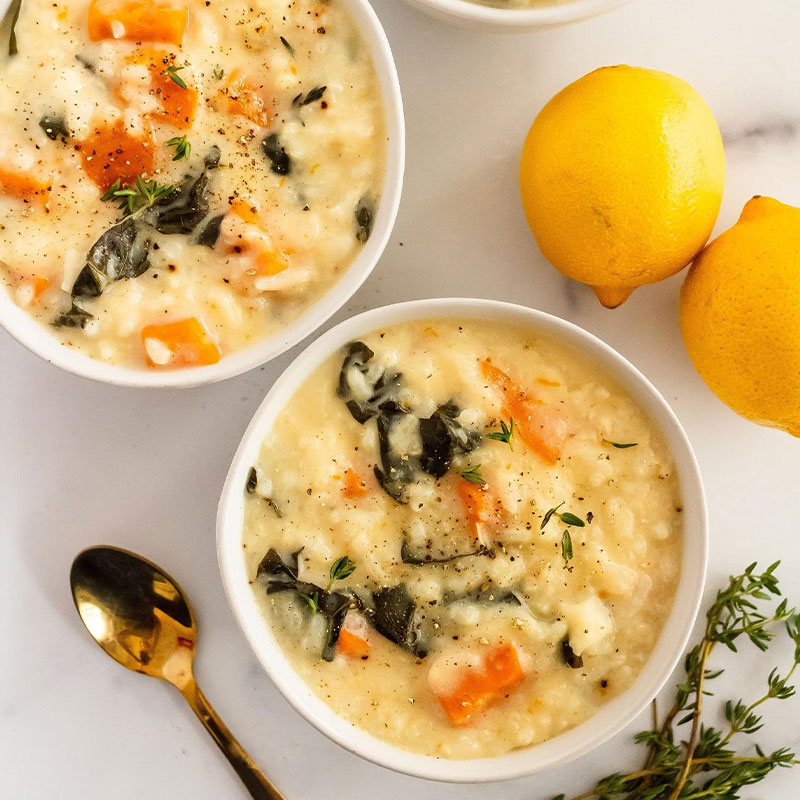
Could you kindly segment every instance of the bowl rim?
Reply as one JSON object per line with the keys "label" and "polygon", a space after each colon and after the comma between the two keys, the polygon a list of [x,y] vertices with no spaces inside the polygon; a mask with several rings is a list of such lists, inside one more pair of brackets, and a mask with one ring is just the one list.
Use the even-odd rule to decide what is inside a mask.
{"label": "bowl rim", "polygon": [[[40,358],[78,376],[109,384],[134,387],[190,387],[217,382],[238,375],[262,365],[284,353],[307,337],[334,315],[363,284],[379,261],[392,232],[400,203],[405,165],[405,123],[399,78],[389,42],[381,23],[368,0],[343,0],[344,7],[369,47],[381,94],[387,143],[386,159],[381,198],[370,236],[357,256],[331,287],[287,326],[241,350],[231,353],[212,365],[172,370],[156,370],[123,366],[102,362],[60,343],[47,329],[46,325],[31,316],[13,301],[10,290],[0,282],[0,325],[17,341]],[[8,4],[7,0],[0,0],[0,15]]]}
{"label": "bowl rim", "polygon": [[472,25],[499,28],[525,30],[555,26],[586,19],[626,4],[633,0],[570,0],[529,8],[503,8],[495,6],[484,5],[474,0],[406,0],[411,4],[435,14],[441,18],[450,17]]}
{"label": "bowl rim", "polygon": [[[693,627],[703,594],[708,552],[708,527],[705,497],[698,465],[685,431],[662,395],[627,359],[597,337],[574,324],[541,311],[502,301],[480,299],[445,298],[410,301],[372,309],[339,323],[309,345],[281,374],[257,409],[235,453],[221,495],[217,517],[217,551],[224,589],[235,619],[269,677],[290,704],[317,729],[354,754],[395,771],[422,778],[459,783],[470,783],[517,778],[575,759],[610,739],[643,711],[667,681],[681,657]],[[409,752],[375,737],[341,718],[310,690],[289,664],[258,606],[243,562],[241,542],[246,476],[259,452],[261,442],[285,404],[314,369],[348,341],[378,328],[418,318],[457,317],[520,323],[578,349],[609,372],[625,390],[629,392],[662,431],[675,460],[681,486],[684,526],[681,576],[672,609],[656,645],[633,686],[576,727],[545,742],[495,757],[469,760],[441,759]]]}

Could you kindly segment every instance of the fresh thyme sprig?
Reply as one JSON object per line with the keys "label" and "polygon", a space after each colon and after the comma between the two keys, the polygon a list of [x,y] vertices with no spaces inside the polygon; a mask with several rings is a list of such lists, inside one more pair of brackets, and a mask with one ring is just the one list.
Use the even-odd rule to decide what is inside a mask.
{"label": "fresh thyme sprig", "polygon": [[511,450],[513,450],[512,438],[514,431],[514,421],[511,417],[508,425],[502,420],[500,420],[500,424],[501,430],[498,432],[493,432],[486,434],[486,438],[508,444]]}
{"label": "fresh thyme sprig", "polygon": [[221,66],[218,65],[213,68],[213,76],[216,80],[220,80],[224,77],[225,71]]}
{"label": "fresh thyme sprig", "polygon": [[345,555],[336,560],[332,565],[330,569],[327,590],[330,591],[331,587],[338,581],[343,580],[352,575],[357,566]]}
{"label": "fresh thyme sprig", "polygon": [[166,141],[165,146],[175,148],[175,152],[171,160],[176,161],[184,159],[188,159],[191,153],[191,144],[185,135],[178,137],[174,137]]}
{"label": "fresh thyme sprig", "polygon": [[551,508],[545,513],[540,526],[540,531],[545,528],[553,516],[560,520],[563,523],[569,526],[580,527],[585,527],[584,521],[570,512],[563,512],[559,513],[558,509],[566,503],[563,500],[558,506]]}
{"label": "fresh thyme sprig", "polygon": [[119,200],[119,208],[123,211],[125,216],[131,215],[140,210],[153,205],[160,200],[175,192],[175,187],[171,185],[161,185],[155,180],[146,180],[141,176],[137,176],[131,187],[121,188],[121,183],[118,178],[101,197],[101,201],[108,201]]}
{"label": "fresh thyme sprig", "polygon": [[173,82],[183,89],[188,89],[188,86],[178,72],[186,68],[182,66],[170,65],[165,69],[163,74],[170,78]]}
{"label": "fresh thyme sprig", "polygon": [[[751,564],[742,574],[731,578],[727,587],[719,592],[707,613],[703,638],[687,654],[684,665],[686,677],[676,688],[675,702],[660,724],[655,716],[652,729],[638,733],[634,740],[648,749],[640,770],[626,774],[614,773],[603,778],[591,789],[577,796],[572,800],[735,800],[741,788],[761,781],[776,768],[787,768],[800,763],[793,751],[785,747],[766,753],[756,744],[751,752],[744,744],[734,746],[734,737],[755,734],[764,723],[756,709],[769,700],[785,700],[795,695],[795,687],[789,683],[800,662],[800,615],[782,599],[772,610],[763,611],[762,606],[780,596],[775,562],[762,574],[756,574],[756,563]],[[736,653],[738,640],[745,637],[761,651],[766,651],[775,634],[774,626],[782,622],[794,646],[793,662],[784,673],[774,668],[767,678],[767,691],[754,701],[728,701],[725,705],[726,726],[721,729],[702,723],[704,699],[711,695],[706,683],[722,675],[723,669],[709,669],[708,659],[718,644]],[[677,742],[675,727],[690,725],[688,738]],[[562,793],[553,800],[566,800]]]}
{"label": "fresh thyme sprig", "polygon": [[480,465],[468,465],[465,469],[459,472],[459,475],[464,479],[471,483],[482,486],[486,486],[487,484],[480,472]]}

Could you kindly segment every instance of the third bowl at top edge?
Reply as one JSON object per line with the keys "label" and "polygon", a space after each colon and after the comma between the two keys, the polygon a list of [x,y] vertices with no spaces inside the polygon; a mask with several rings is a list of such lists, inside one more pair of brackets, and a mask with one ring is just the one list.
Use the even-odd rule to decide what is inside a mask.
{"label": "third bowl at top edge", "polygon": [[[483,782],[518,777],[573,760],[607,741],[640,714],[665,683],[681,656],[697,615],[705,578],[708,542],[706,504],[698,465],[681,424],[659,392],[630,362],[598,338],[573,324],[540,311],[500,301],[450,298],[413,301],[370,310],[340,323],[309,345],[278,378],[254,415],[235,454],[222,493],[217,516],[217,550],[224,587],[237,622],[268,675],[297,711],[327,736],[355,754],[393,770],[428,779],[452,782]],[[343,346],[372,332],[415,320],[446,318],[484,321],[516,325],[575,349],[605,372],[629,394],[661,432],[676,465],[683,509],[683,546],[675,600],[653,650],[632,686],[600,708],[595,714],[569,730],[543,742],[492,757],[457,760],[413,753],[380,739],[339,716],[313,692],[291,665],[256,599],[242,546],[246,491],[252,465],[258,462],[262,442],[286,405],[311,374]]]}
{"label": "third bowl at top edge", "polygon": [[633,1],[627,0],[536,0],[528,7],[504,7],[499,2],[490,4],[473,0],[405,0],[412,6],[443,21],[462,27],[489,32],[526,32],[558,26],[590,18]]}

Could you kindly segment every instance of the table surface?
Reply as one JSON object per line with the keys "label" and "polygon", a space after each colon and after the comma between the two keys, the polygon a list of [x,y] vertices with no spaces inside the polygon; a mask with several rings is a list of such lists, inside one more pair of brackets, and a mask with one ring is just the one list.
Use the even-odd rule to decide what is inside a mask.
{"label": "table surface", "polygon": [[[140,800],[154,786],[159,798],[245,798],[245,793],[175,690],[117,667],[93,645],[75,613],[68,589],[69,564],[78,550],[94,543],[114,543],[145,554],[176,575],[194,602],[201,630],[196,674],[207,695],[246,747],[291,800],[372,798],[378,786],[384,799],[486,798],[487,787],[442,785],[401,776],[364,762],[327,740],[294,712],[266,677],[234,622],[224,596],[215,555],[214,524],[217,499],[235,446],[262,396],[300,348],[237,379],[193,390],[128,390],[85,381],[48,366],[0,332],[0,505],[5,519],[0,547],[0,629],[5,643],[0,669],[0,795],[9,800],[35,798]],[[565,280],[542,259],[525,224],[516,189],[517,160],[523,136],[542,104],[566,84],[602,64],[628,63],[663,69],[683,77],[698,89],[719,119],[727,147],[728,179],[718,230],[727,229],[751,194],[769,194],[800,205],[800,4],[795,0],[641,0],[594,20],[536,34],[506,35],[463,31],[432,20],[396,0],[374,0],[393,46],[405,98],[409,163],[399,219],[386,253],[370,279],[333,321],[390,301],[459,294],[513,300],[562,316],[600,336],[634,362],[661,390],[686,427],[704,474],[711,520],[709,590],[751,561],[785,560],[781,572],[796,602],[800,593],[792,579],[800,572],[800,443],[786,435],[738,419],[711,394],[693,370],[680,338],[676,316],[680,277],[640,290],[618,311],[603,310],[588,290]],[[509,800],[544,800],[559,792],[581,792],[594,777],[635,763],[629,735],[648,724],[644,715],[629,730],[573,765],[490,788]],[[760,737],[766,746],[800,741],[798,700],[766,710],[771,723]],[[730,680],[732,692],[761,680],[778,656],[758,659],[747,649]],[[784,769],[744,796],[794,800],[799,775]]]}

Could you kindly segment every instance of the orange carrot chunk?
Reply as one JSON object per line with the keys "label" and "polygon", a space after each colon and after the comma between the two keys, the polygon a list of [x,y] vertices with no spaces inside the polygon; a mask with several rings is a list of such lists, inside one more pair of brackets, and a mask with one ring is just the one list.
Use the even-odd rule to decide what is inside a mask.
{"label": "orange carrot chunk", "polygon": [[37,276],[31,276],[30,282],[33,289],[33,295],[34,299],[38,299],[47,289],[50,285],[50,280],[46,278]]}
{"label": "orange carrot chunk", "polygon": [[344,628],[340,632],[336,648],[337,653],[356,659],[365,659],[370,655],[371,647],[368,641],[353,633]]}
{"label": "orange carrot chunk", "polygon": [[547,407],[539,400],[529,396],[525,390],[508,375],[485,359],[481,364],[482,373],[487,380],[504,394],[503,413],[514,419],[516,431],[524,443],[547,463],[553,464],[558,460],[562,446],[567,436],[567,422],[556,409]]}
{"label": "orange carrot chunk", "polygon": [[[175,58],[168,51],[151,48],[141,48],[127,58],[128,63],[146,66],[150,74],[149,92],[158,102],[159,108],[146,116],[165,122],[181,129],[186,129],[190,127],[194,119],[198,102],[198,90],[191,85],[191,78],[182,71],[178,74],[187,85],[185,89],[174,81],[167,72],[167,67],[175,65]],[[125,98],[118,88],[117,94],[123,102]]]}
{"label": "orange carrot chunk", "polygon": [[88,12],[88,31],[91,42],[107,39],[122,39],[141,42],[165,42],[180,46],[188,23],[188,10],[183,4],[166,0],[91,0]]}
{"label": "orange carrot chunk", "polygon": [[23,172],[8,168],[0,167],[0,194],[15,198],[30,206],[45,210],[49,202],[52,186],[51,179],[44,180],[27,172]]}
{"label": "orange carrot chunk", "polygon": [[342,490],[345,497],[353,499],[362,497],[366,495],[368,491],[364,479],[353,469],[347,468],[344,472],[344,486]]}
{"label": "orange carrot chunk", "polygon": [[484,487],[461,478],[457,485],[457,490],[464,507],[468,523],[476,527],[488,521],[490,517],[492,500],[488,492]]}
{"label": "orange carrot chunk", "polygon": [[147,365],[153,368],[169,368],[215,364],[222,358],[219,348],[209,335],[202,323],[195,316],[177,322],[145,326],[140,333]]}
{"label": "orange carrot chunk", "polygon": [[480,711],[505,699],[525,680],[525,674],[519,661],[516,649],[512,644],[505,644],[497,647],[486,656],[482,668],[473,668],[466,670],[463,678],[455,690],[448,694],[438,696],[439,702],[453,725],[464,726],[471,724]]}
{"label": "orange carrot chunk", "polygon": [[273,117],[270,99],[263,88],[243,77],[238,69],[234,69],[225,87],[221,89],[214,103],[214,108],[222,113],[241,116],[261,127],[269,127]]}
{"label": "orange carrot chunk", "polygon": [[155,165],[155,148],[149,130],[143,138],[135,138],[120,120],[112,125],[99,127],[81,144],[81,156],[84,170],[90,178],[102,191],[107,191],[118,179],[123,186],[129,185],[138,175],[152,173]]}

